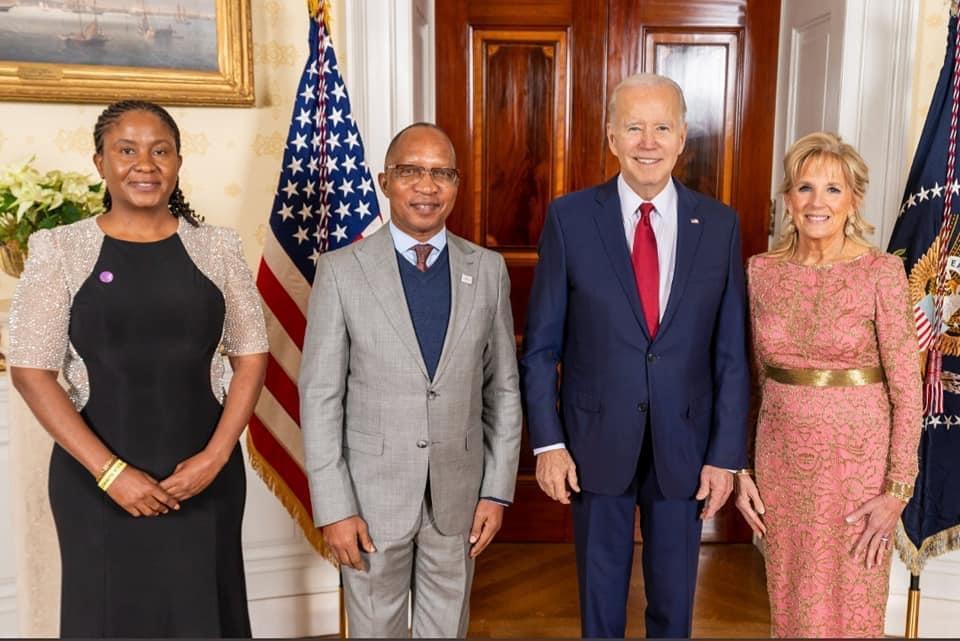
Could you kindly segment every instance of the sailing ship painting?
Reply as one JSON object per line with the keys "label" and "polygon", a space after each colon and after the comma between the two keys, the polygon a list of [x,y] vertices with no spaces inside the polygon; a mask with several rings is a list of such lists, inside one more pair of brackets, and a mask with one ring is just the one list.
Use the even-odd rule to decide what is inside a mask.
{"label": "sailing ship painting", "polygon": [[147,67],[212,71],[219,71],[217,41],[217,16],[219,0],[0,0],[0,61],[10,61],[133,67]]}
{"label": "sailing ship painting", "polygon": [[92,20],[84,24],[84,17],[85,11],[78,11],[76,12],[79,17],[79,31],[72,33],[63,34],[59,37],[69,46],[89,46],[100,47],[104,46],[109,39],[104,34],[100,27],[96,0],[92,0],[92,4],[89,12],[92,16]]}
{"label": "sailing ship painting", "polygon": [[169,25],[162,27],[152,25],[149,18],[150,12],[146,9],[146,0],[141,0],[141,19],[138,28],[138,32],[143,39],[147,41],[154,41],[169,42],[173,37],[173,27]]}
{"label": "sailing ship painting", "polygon": [[175,19],[177,23],[184,24],[189,24],[189,20],[185,10],[183,8],[181,3],[177,2],[176,16]]}

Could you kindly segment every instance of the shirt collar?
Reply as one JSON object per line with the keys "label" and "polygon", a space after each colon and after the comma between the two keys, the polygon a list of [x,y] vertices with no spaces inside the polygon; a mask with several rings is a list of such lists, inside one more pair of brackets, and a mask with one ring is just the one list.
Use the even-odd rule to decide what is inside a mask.
{"label": "shirt collar", "polygon": [[[416,245],[421,244],[421,242],[400,230],[390,222],[388,225],[393,241],[395,249],[401,253],[409,251]],[[439,232],[425,242],[435,248],[438,252],[443,250],[447,244],[446,230],[444,226]]]}
{"label": "shirt collar", "polygon": [[[617,187],[623,213],[625,218],[632,220],[641,204],[644,200],[629,187],[621,173],[617,181]],[[649,201],[653,203],[657,214],[665,216],[672,212],[676,212],[678,195],[672,177],[661,191]]]}

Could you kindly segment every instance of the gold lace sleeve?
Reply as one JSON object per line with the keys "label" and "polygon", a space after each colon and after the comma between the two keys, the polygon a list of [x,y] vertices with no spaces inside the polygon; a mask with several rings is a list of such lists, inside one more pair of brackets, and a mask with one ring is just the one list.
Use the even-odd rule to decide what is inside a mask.
{"label": "gold lace sleeve", "polygon": [[236,356],[265,352],[269,350],[261,300],[251,272],[243,255],[242,244],[239,234],[233,230],[225,230],[223,251],[225,264],[224,295],[226,311],[223,340],[224,349],[229,356]]}
{"label": "gold lace sleeve", "polygon": [[917,341],[906,277],[901,260],[893,256],[883,256],[879,266],[876,293],[876,332],[880,357],[886,379],[891,409],[891,428],[886,480],[913,486],[918,469],[918,446],[922,422],[922,393]]}
{"label": "gold lace sleeve", "polygon": [[52,233],[48,230],[40,230],[31,235],[28,245],[28,256],[23,273],[16,287],[9,318],[10,342],[8,361],[11,366],[54,370],[58,370],[62,367],[68,346],[68,333],[71,299],[62,263],[62,256],[58,250]]}

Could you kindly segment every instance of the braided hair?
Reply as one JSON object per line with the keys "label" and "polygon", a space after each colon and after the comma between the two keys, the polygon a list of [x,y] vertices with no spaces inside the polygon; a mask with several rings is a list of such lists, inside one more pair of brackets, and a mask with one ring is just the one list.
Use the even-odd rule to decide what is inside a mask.
{"label": "braided hair", "polygon": [[[179,128],[170,113],[160,105],[152,102],[140,100],[123,100],[110,104],[100,115],[96,123],[93,134],[96,153],[103,155],[103,140],[105,132],[119,120],[127,112],[140,111],[152,114],[159,118],[170,130],[173,135],[177,154],[180,155],[181,141]],[[179,185],[179,178],[169,200],[168,206],[173,216],[183,218],[192,225],[196,226],[203,221],[203,217],[197,214],[187,202]],[[106,211],[110,211],[112,204],[112,199],[109,191],[105,189],[103,202]]]}

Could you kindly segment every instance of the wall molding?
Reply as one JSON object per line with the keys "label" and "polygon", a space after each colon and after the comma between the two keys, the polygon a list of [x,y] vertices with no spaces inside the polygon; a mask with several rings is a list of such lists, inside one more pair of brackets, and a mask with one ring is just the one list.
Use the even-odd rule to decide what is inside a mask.
{"label": "wall molding", "polygon": [[[384,154],[395,132],[414,122],[433,119],[434,110],[434,49],[433,4],[431,0],[353,0],[345,3],[344,17],[346,37],[344,77],[350,97],[354,116],[360,129],[368,166],[374,175],[382,171]],[[390,210],[387,201],[378,191],[381,212],[386,216]]]}
{"label": "wall molding", "polygon": [[[9,577],[0,578],[0,615],[8,613],[16,613],[16,595],[17,591],[15,578],[11,576]],[[5,632],[0,629],[0,636]]]}
{"label": "wall molding", "polygon": [[877,228],[871,242],[884,249],[896,221],[913,151],[905,149],[906,137],[910,129],[912,86],[919,4],[911,0],[847,0],[840,110],[838,130],[864,157],[870,169],[870,184],[862,212]]}
{"label": "wall molding", "polygon": [[[10,451],[9,447],[10,433],[10,419],[7,398],[7,391],[9,387],[9,374],[3,371],[0,375],[0,538],[9,542],[5,549],[0,551],[0,636],[14,637],[19,633],[15,554],[13,548],[14,535],[10,499],[12,475],[10,467]],[[5,330],[6,314],[0,321],[0,327]]]}
{"label": "wall molding", "polygon": [[0,448],[5,448],[9,446],[10,437],[9,420],[9,415],[8,392],[10,385],[8,373],[5,372],[0,375]]}
{"label": "wall molding", "polygon": [[0,579],[0,637],[16,637],[19,633],[19,628],[17,618],[17,592],[15,579],[11,578]]}

